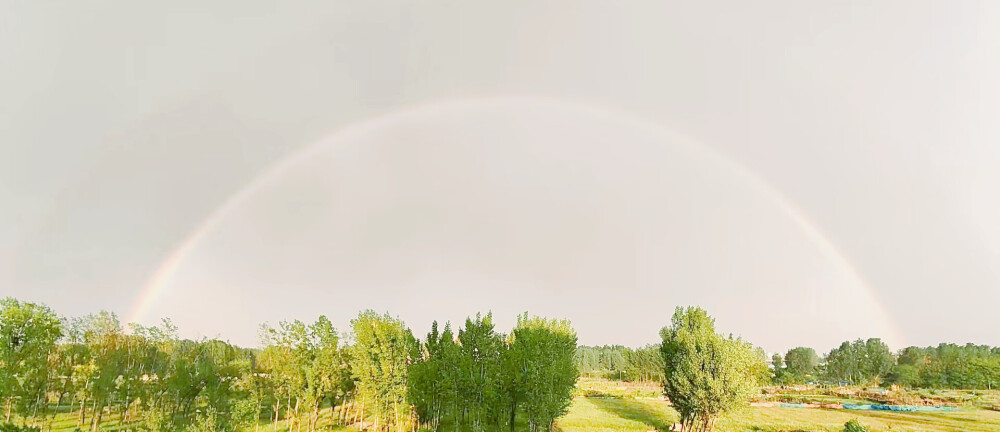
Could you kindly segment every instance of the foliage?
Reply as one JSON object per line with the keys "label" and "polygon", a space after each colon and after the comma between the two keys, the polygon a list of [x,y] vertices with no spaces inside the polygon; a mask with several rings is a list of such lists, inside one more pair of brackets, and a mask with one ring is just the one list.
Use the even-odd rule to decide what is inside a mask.
{"label": "foliage", "polygon": [[374,429],[385,429],[409,422],[410,414],[407,402],[408,368],[411,352],[415,352],[416,342],[408,328],[399,320],[391,317],[387,314],[381,315],[369,310],[362,313],[351,322],[356,343],[351,347],[351,367],[357,382],[357,392],[364,401],[364,406],[370,409],[369,414],[374,417]]}
{"label": "foliage", "polygon": [[518,317],[517,324],[512,332],[510,346],[505,361],[507,387],[510,400],[510,423],[513,428],[517,411],[522,409],[532,431],[539,429],[551,430],[555,420],[566,412],[572,400],[573,387],[579,375],[574,360],[577,341],[577,336],[569,321],[532,317],[525,313]]}
{"label": "foliage", "polygon": [[226,430],[225,420],[223,416],[219,414],[218,410],[212,406],[207,406],[204,410],[200,410],[195,414],[194,421],[186,427],[186,432],[221,432]]}
{"label": "foliage", "polygon": [[869,428],[865,426],[855,419],[852,419],[845,423],[843,431],[846,432],[868,432]]}
{"label": "foliage", "polygon": [[40,432],[40,428],[37,427],[21,426],[9,423],[0,423],[0,432]]}
{"label": "foliage", "polygon": [[658,345],[651,345],[640,348],[633,348],[616,345],[607,345],[603,346],[578,346],[575,359],[580,375],[628,381],[662,381],[664,368]]}
{"label": "foliage", "polygon": [[55,352],[57,340],[62,336],[63,327],[61,322],[53,311],[45,306],[27,302],[22,302],[12,298],[0,299],[0,396],[4,400],[5,420],[9,422],[12,410],[23,413],[36,412],[38,406],[44,399],[49,386],[51,371],[49,356]]}
{"label": "foliage", "polygon": [[993,389],[1000,385],[1000,348],[970,344],[963,345],[949,344],[941,344],[935,347],[908,347],[900,351],[896,367],[886,381],[908,387],[939,388]]}
{"label": "foliage", "polygon": [[715,332],[714,321],[702,308],[676,308],[670,327],[661,330],[662,344],[661,349],[665,366],[664,392],[680,415],[683,431],[711,431],[719,415],[746,404],[751,396],[759,391],[761,378],[766,368],[762,354],[741,340],[723,336]]}
{"label": "foliage", "polygon": [[798,384],[815,380],[819,370],[820,358],[814,349],[806,347],[798,347],[790,350],[785,354],[782,360],[784,367],[775,367],[775,380],[780,383],[787,384]]}
{"label": "foliage", "polygon": [[832,350],[826,357],[826,372],[827,378],[836,381],[844,381],[854,384],[879,383],[892,369],[894,362],[894,357],[886,344],[879,339],[874,338],[866,340],[859,339],[855,341],[842,343],[839,347]]}
{"label": "foliage", "polygon": [[[169,320],[158,326],[123,325],[113,313],[106,312],[65,320],[44,306],[7,298],[0,302],[0,395],[7,423],[50,428],[49,417],[59,416],[55,429],[112,430],[233,432],[258,428],[260,420],[271,418],[273,431],[310,432],[329,425],[361,422],[364,428],[411,430],[414,417],[424,426],[439,430],[551,429],[570,406],[578,375],[588,375],[577,394],[617,398],[601,404],[610,410],[657,403],[646,398],[659,391],[650,379],[674,385],[664,390],[686,414],[689,430],[704,419],[746,402],[755,381],[768,372],[761,354],[740,340],[715,334],[713,321],[697,308],[676,313],[673,327],[664,330],[664,344],[635,349],[618,346],[576,347],[576,335],[569,322],[522,315],[510,333],[497,332],[491,314],[470,316],[459,329],[434,324],[423,342],[417,342],[400,320],[366,311],[352,322],[353,336],[342,337],[325,316],[311,323],[292,321],[263,327],[260,349],[246,349],[215,339],[182,340]],[[798,347],[772,359],[778,380],[790,383],[820,378],[911,387],[992,389],[1000,379],[1000,347],[944,344],[934,347],[908,347],[894,356],[880,340],[845,342],[820,362],[812,349]],[[997,407],[996,392],[961,393],[960,397],[936,390],[921,390],[937,402]],[[320,410],[329,407],[329,420],[320,425]],[[879,428],[886,424],[864,416],[865,422]],[[663,429],[660,422],[648,426]]]}
{"label": "foliage", "polygon": [[250,416],[252,412],[260,412],[263,398],[268,390],[273,401],[272,416],[276,425],[284,400],[285,416],[289,426],[305,424],[309,431],[315,430],[319,417],[319,411],[324,402],[329,402],[332,406],[344,402],[354,388],[348,353],[340,346],[338,333],[327,317],[321,315],[314,324],[307,324],[297,320],[290,322],[282,321],[276,329],[264,324],[261,332],[263,349],[260,356],[262,368],[267,372],[267,383],[261,388],[261,383],[249,378],[243,385],[251,392],[256,405],[240,407],[243,416]]}
{"label": "foliage", "polygon": [[578,375],[574,361],[576,336],[569,322],[522,315],[509,337],[496,333],[491,314],[477,316],[469,318],[455,337],[448,323],[440,333],[436,321],[421,345],[417,359],[411,367],[410,399],[421,422],[435,429],[447,424],[457,430],[485,430],[516,427],[519,418],[526,420],[531,430],[550,429],[555,419],[564,413],[572,399],[572,390]]}

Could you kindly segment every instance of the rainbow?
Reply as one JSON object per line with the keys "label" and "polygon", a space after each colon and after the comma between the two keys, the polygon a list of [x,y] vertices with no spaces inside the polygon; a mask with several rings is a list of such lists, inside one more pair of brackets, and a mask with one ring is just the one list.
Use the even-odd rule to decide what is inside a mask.
{"label": "rainbow", "polygon": [[[142,288],[127,314],[127,322],[141,322],[157,299],[170,284],[173,277],[188,255],[225,220],[227,215],[259,189],[320,150],[346,142],[401,119],[418,114],[432,114],[436,111],[467,108],[484,104],[503,104],[515,106],[521,104],[555,104],[563,108],[625,124],[661,137],[668,142],[677,143],[708,157],[737,174],[783,212],[838,270],[852,283],[860,287],[870,302],[884,312],[884,307],[876,294],[845,255],[799,208],[757,174],[715,150],[667,130],[650,121],[622,111],[575,100],[536,96],[489,96],[474,98],[440,100],[366,119],[347,125],[329,136],[294,153],[275,164],[227,199],[184,239],[159,265]],[[904,341],[901,332],[889,319],[889,334],[885,335],[888,343],[898,346]]]}

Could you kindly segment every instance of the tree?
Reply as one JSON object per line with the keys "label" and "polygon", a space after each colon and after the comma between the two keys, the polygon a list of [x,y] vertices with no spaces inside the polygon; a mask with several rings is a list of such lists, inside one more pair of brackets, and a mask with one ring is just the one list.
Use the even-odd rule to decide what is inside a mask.
{"label": "tree", "polygon": [[574,361],[577,341],[577,336],[569,321],[532,317],[525,313],[517,317],[517,324],[510,337],[510,346],[504,358],[506,389],[510,429],[514,430],[517,412],[521,409],[525,413],[531,430],[551,430],[555,420],[566,412],[572,400],[572,391],[579,374]]}
{"label": "tree", "polygon": [[311,356],[311,364],[308,365],[306,375],[306,398],[312,409],[309,425],[310,432],[316,430],[319,417],[319,409],[324,401],[329,401],[332,421],[333,411],[338,401],[343,402],[352,385],[347,383],[349,371],[345,354],[339,345],[339,338],[336,330],[326,316],[321,316],[309,328],[313,352]]}
{"label": "tree", "polygon": [[436,430],[439,424],[443,409],[441,403],[443,399],[442,388],[443,379],[441,371],[442,367],[439,348],[441,344],[437,321],[433,321],[431,329],[424,341],[418,341],[419,347],[419,355],[414,358],[409,373],[409,380],[410,388],[408,394],[409,401],[414,407],[419,423],[429,425]]}
{"label": "tree", "polygon": [[859,339],[852,342],[844,342],[837,348],[831,350],[826,359],[827,367],[827,376],[832,379],[854,383],[878,383],[892,371],[895,360],[887,345],[879,339],[873,338],[866,341]]}
{"label": "tree", "polygon": [[633,348],[616,345],[612,346],[578,346],[575,360],[580,374],[592,377],[603,377],[616,380],[639,381],[662,381],[663,366],[658,344],[639,348]]}
{"label": "tree", "polygon": [[921,383],[919,369],[913,365],[903,364],[896,364],[886,378],[887,382],[900,385],[905,387],[912,388],[918,387]]}
{"label": "tree", "polygon": [[408,422],[410,416],[407,403],[408,366],[411,352],[416,342],[408,328],[400,320],[368,310],[360,314],[352,323],[355,342],[351,349],[351,368],[357,380],[357,391],[362,398],[364,407],[369,408],[368,414],[374,417],[374,428],[378,430],[386,430]]}
{"label": "tree", "polygon": [[464,378],[460,392],[462,396],[465,421],[473,430],[482,430],[488,425],[497,425],[502,417],[503,408],[499,402],[500,397],[499,380],[501,364],[501,353],[504,348],[501,336],[494,329],[492,314],[488,313],[485,317],[477,314],[475,319],[468,318],[463,329],[459,330],[460,352],[464,361],[460,363],[463,367],[462,374]]}
{"label": "tree", "polygon": [[85,340],[90,354],[90,365],[93,369],[90,385],[91,410],[93,414],[91,418],[91,428],[94,432],[99,431],[105,409],[112,403],[119,384],[118,379],[124,371],[125,361],[123,354],[123,350],[125,335],[116,314],[103,311],[98,314],[87,317]]}
{"label": "tree", "polygon": [[878,382],[889,373],[895,363],[895,359],[887,344],[877,338],[872,338],[865,341],[864,345],[862,365],[862,372],[868,377],[871,382]]}
{"label": "tree", "polygon": [[820,363],[820,358],[814,349],[806,347],[798,347],[790,350],[784,356],[784,362],[785,366],[782,372],[782,382],[787,383],[802,383],[814,379]]}
{"label": "tree", "polygon": [[5,418],[8,423],[13,411],[17,411],[24,415],[35,416],[40,405],[46,414],[47,403],[46,394],[49,390],[50,377],[52,368],[49,361],[49,356],[55,352],[57,341],[61,338],[63,330],[62,323],[53,311],[44,305],[19,301],[12,298],[0,299],[0,394],[3,398],[5,406]]}
{"label": "tree", "polygon": [[772,376],[774,382],[781,384],[785,382],[784,371],[784,361],[782,355],[778,353],[774,353],[771,358]]}
{"label": "tree", "polygon": [[899,352],[897,364],[885,381],[889,383],[912,387],[945,388],[966,388],[995,389],[1000,378],[1000,349],[987,346],[978,346],[970,343],[963,346],[954,344],[942,343],[935,347],[907,347]]}
{"label": "tree", "polygon": [[715,332],[714,320],[701,308],[691,307],[686,309],[677,308],[672,318],[671,326],[664,328],[661,332],[662,343],[661,348],[665,366],[664,392],[681,416],[682,431],[711,431],[718,416],[725,412],[747,403],[750,396],[759,391],[761,379],[767,368],[763,354],[741,340],[723,336]]}

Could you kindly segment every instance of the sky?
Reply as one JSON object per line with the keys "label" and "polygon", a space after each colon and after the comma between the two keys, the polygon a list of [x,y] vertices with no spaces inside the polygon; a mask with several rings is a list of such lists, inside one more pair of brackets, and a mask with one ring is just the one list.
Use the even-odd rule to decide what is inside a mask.
{"label": "sky", "polygon": [[85,2],[0,2],[0,288],[0,295],[42,302],[67,316],[110,310],[126,320],[152,325],[169,316],[186,337],[218,337],[254,346],[259,323],[326,315],[342,330],[361,308],[391,312],[423,335],[433,320],[459,322],[471,314],[492,310],[502,331],[523,311],[572,320],[583,344],[652,344],[676,306],[701,305],[716,317],[719,331],[736,334],[772,352],[804,344],[825,352],[845,339],[882,337],[894,348],[950,342],[1000,345],[1000,145],[1000,5],[989,2],[672,2],[448,2],[231,1],[138,3],[121,0]]}

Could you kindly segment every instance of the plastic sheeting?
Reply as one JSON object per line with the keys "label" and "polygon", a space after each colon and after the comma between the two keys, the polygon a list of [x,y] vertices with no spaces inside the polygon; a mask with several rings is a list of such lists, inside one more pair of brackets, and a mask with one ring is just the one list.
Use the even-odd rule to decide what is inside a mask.
{"label": "plastic sheeting", "polygon": [[844,409],[849,410],[875,410],[901,412],[948,412],[957,410],[957,408],[948,406],[924,406],[902,405],[865,404],[844,404]]}

